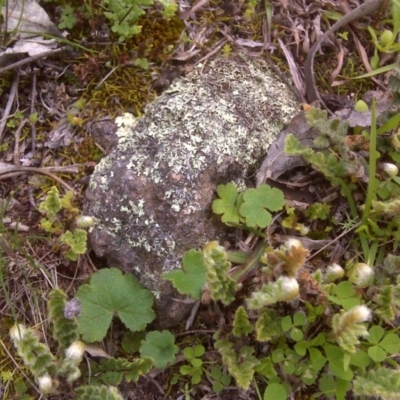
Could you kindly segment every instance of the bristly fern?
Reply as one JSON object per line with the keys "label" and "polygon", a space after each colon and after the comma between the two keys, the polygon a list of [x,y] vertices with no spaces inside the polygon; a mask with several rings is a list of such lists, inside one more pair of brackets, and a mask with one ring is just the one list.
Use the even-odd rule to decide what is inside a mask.
{"label": "bristly fern", "polygon": [[65,306],[67,301],[67,297],[65,293],[59,289],[54,289],[49,295],[48,309],[49,317],[53,325],[53,334],[58,343],[59,353],[62,354],[74,341],[78,340],[79,336],[77,332],[78,328],[78,324],[76,319],[67,319],[64,314]]}
{"label": "bristly fern", "polygon": [[226,305],[230,304],[235,298],[234,294],[237,289],[237,282],[228,275],[231,264],[227,259],[226,250],[215,241],[206,244],[203,249],[204,265],[206,269],[206,278],[211,297],[214,300],[219,300]]}
{"label": "bristly fern", "polygon": [[214,335],[215,343],[215,347],[221,355],[224,364],[228,366],[229,373],[235,378],[238,386],[244,389],[248,389],[253,378],[254,374],[254,368],[261,363],[253,354],[254,352],[254,348],[249,346],[242,346],[238,352],[235,351],[235,344],[226,339],[220,338],[220,333],[218,332]]}
{"label": "bristly fern", "polygon": [[115,387],[97,386],[82,386],[75,390],[78,395],[77,400],[123,400],[123,397]]}
{"label": "bristly fern", "polygon": [[243,306],[240,306],[237,310],[235,314],[235,317],[233,323],[233,333],[236,337],[240,337],[244,335],[248,335],[254,331],[254,328],[250,322],[248,318],[247,312]]}
{"label": "bristly fern", "polygon": [[380,368],[375,370],[371,370],[363,376],[357,376],[353,383],[353,390],[356,395],[361,396],[370,396],[379,397],[386,400],[400,400],[400,370],[394,370],[386,368]]}

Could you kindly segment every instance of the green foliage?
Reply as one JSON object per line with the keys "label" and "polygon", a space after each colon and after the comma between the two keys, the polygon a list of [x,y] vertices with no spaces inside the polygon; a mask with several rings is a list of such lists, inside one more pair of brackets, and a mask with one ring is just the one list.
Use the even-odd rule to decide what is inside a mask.
{"label": "green foliage", "polygon": [[87,249],[87,231],[80,229],[75,229],[73,232],[67,231],[59,237],[60,242],[65,244],[69,246],[69,248],[66,254],[67,258],[73,261],[77,261],[79,254],[85,254]]}
{"label": "green foliage", "polygon": [[60,353],[66,350],[74,341],[78,340],[78,334],[77,332],[78,326],[76,318],[69,319],[65,318],[64,313],[67,297],[65,293],[57,288],[50,292],[49,296],[48,309],[49,317],[53,325],[53,334],[58,343],[58,348]]}
{"label": "green foliage", "polygon": [[59,25],[58,23],[58,28],[62,30],[65,29],[72,29],[75,25],[77,21],[74,10],[71,6],[67,4],[63,8],[61,12],[60,21]]}
{"label": "green foliage", "polygon": [[116,314],[128,329],[132,331],[140,331],[144,329],[146,325],[154,319],[155,315],[152,309],[153,301],[153,297],[150,291],[142,287],[133,275],[125,274],[124,276],[121,271],[115,268],[103,269],[93,274],[91,278],[90,283],[80,286],[75,296],[80,299],[82,310],[78,319],[79,327],[79,332],[86,342],[100,341],[104,338],[111,323],[113,316]]}
{"label": "green foliage", "polygon": [[389,324],[393,321],[400,310],[400,282],[395,285],[391,285],[387,284],[381,287],[375,301],[378,307],[374,310],[385,322]]}
{"label": "green foliage", "polygon": [[271,383],[273,384],[268,385],[264,393],[263,399],[266,400],[272,399],[277,400],[286,400],[288,395],[286,390],[284,386],[280,384],[276,383]]}
{"label": "green foliage", "polygon": [[60,202],[59,192],[57,188],[53,186],[48,193],[45,200],[39,204],[39,210],[42,214],[46,214],[49,220],[53,220],[55,217],[58,211],[62,210],[61,200]]}
{"label": "green foliage", "polygon": [[203,362],[201,359],[205,352],[205,347],[201,345],[197,345],[194,347],[187,347],[183,350],[183,354],[185,358],[189,363],[189,365],[184,365],[180,367],[180,373],[183,375],[187,375],[191,376],[191,384],[194,385],[199,384],[202,378],[203,372]]}
{"label": "green foliage", "polygon": [[217,193],[220,198],[213,201],[212,205],[212,209],[214,213],[219,215],[222,214],[221,220],[225,223],[233,223],[238,224],[240,220],[240,216],[238,207],[240,203],[240,198],[236,187],[233,183],[229,183],[225,185],[222,184],[217,186]]}
{"label": "green foliage", "polygon": [[76,400],[123,400],[123,397],[117,388],[113,387],[99,386],[81,386],[76,390],[77,396]]}
{"label": "green foliage", "polygon": [[390,355],[396,354],[400,352],[400,339],[398,334],[392,333],[386,331],[380,326],[374,325],[368,331],[369,335],[366,340],[372,345],[368,349],[368,354],[373,361],[377,363],[383,361]]}
{"label": "green foliage", "polygon": [[331,285],[328,287],[329,293],[328,298],[332,303],[337,304],[341,306],[346,310],[348,310],[362,303],[361,302],[360,296],[352,284],[348,281],[343,281],[335,285]]}
{"label": "green foliage", "polygon": [[215,200],[212,205],[213,212],[217,214],[222,214],[221,221],[228,224],[230,223],[237,224],[241,221],[251,228],[265,228],[270,224],[272,217],[270,212],[281,210],[285,203],[283,192],[277,189],[264,184],[260,185],[257,189],[252,188],[246,190],[241,194],[239,194],[236,187],[231,183],[224,185],[218,185],[217,192],[220,198]]}
{"label": "green foliage", "polygon": [[162,277],[172,282],[175,288],[182,294],[187,294],[194,299],[200,300],[202,291],[206,281],[206,269],[204,265],[202,252],[192,249],[184,253],[182,260],[182,270],[175,270],[163,274]]}
{"label": "green foliage", "polygon": [[233,343],[228,340],[220,338],[218,332],[213,336],[216,341],[214,345],[222,357],[223,362],[228,368],[229,372],[235,379],[238,386],[244,389],[248,389],[251,381],[254,375],[254,368],[261,362],[253,356],[254,350],[251,346],[242,346],[238,352],[235,351]]}
{"label": "green foliage", "polygon": [[104,359],[103,357],[97,365],[93,364],[91,367],[91,373],[97,378],[97,382],[109,386],[117,386],[124,380],[129,383],[133,381],[137,383],[139,377],[149,372],[154,364],[151,358],[137,358],[132,361],[129,361],[124,358],[114,358]]}
{"label": "green foliage", "polygon": [[[111,29],[118,36],[118,40],[122,42],[141,32],[141,26],[137,24],[140,17],[145,14],[147,8],[154,4],[154,0],[122,0],[118,1],[106,0],[102,0],[99,4],[91,3],[85,3],[77,10],[68,4],[62,4],[61,19],[58,27],[61,29],[71,29],[76,25],[77,21],[76,15],[78,10],[80,16],[85,16],[89,20],[95,18],[99,11],[108,19]],[[168,19],[176,15],[178,8],[178,4],[172,0],[157,0],[163,7],[163,17]]]}
{"label": "green foliage", "polygon": [[281,318],[278,318],[275,310],[267,308],[262,308],[255,326],[257,340],[261,342],[269,341],[274,338],[280,336],[283,332],[281,325]]}
{"label": "green foliage", "polygon": [[122,42],[128,38],[140,33],[142,27],[136,24],[137,20],[145,13],[144,7],[153,5],[154,1],[152,0],[122,0],[117,2],[112,0],[103,0],[104,3],[107,9],[103,14],[110,22],[112,31],[120,36],[118,40]]}
{"label": "green foliage", "polygon": [[240,306],[236,311],[234,320],[233,325],[233,334],[238,337],[246,335],[248,335],[254,331],[254,327],[251,324],[248,318],[247,312],[243,306]]}
{"label": "green foliage", "polygon": [[272,217],[270,211],[274,212],[282,209],[285,203],[283,192],[278,189],[272,188],[266,184],[262,184],[256,189],[247,189],[243,194],[243,202],[240,208],[240,214],[246,219],[246,226],[264,228],[270,224]]}
{"label": "green foliage", "polygon": [[42,385],[40,383],[40,379],[41,379],[55,373],[54,357],[47,346],[39,341],[39,335],[32,329],[27,329],[24,325],[18,324],[20,325],[14,325],[10,330],[10,336],[19,355],[22,359],[24,363],[29,369],[38,383],[43,393],[49,393],[52,388],[51,384],[49,390],[47,386],[42,389]]}
{"label": "green foliage", "polygon": [[282,328],[285,333],[290,331],[290,335],[291,339],[297,342],[303,339],[303,334],[302,330],[297,327],[304,327],[307,321],[305,314],[301,312],[297,312],[292,316],[285,316],[281,322]]}
{"label": "green foliage", "polygon": [[230,385],[231,381],[231,377],[223,372],[221,367],[219,365],[215,365],[210,371],[210,376],[213,381],[213,385],[212,387],[213,391],[217,394],[221,392],[224,388],[225,387]]}
{"label": "green foliage", "polygon": [[66,230],[64,226],[71,224],[71,220],[75,222],[75,217],[79,214],[79,210],[74,205],[74,196],[72,192],[67,192],[64,196],[60,197],[58,189],[56,187],[52,187],[48,193],[45,200],[40,203],[39,210],[46,217],[41,219],[40,223],[42,228],[47,232],[60,236],[58,241],[68,246],[68,250],[65,256],[72,261],[76,261],[79,255],[86,253],[87,247],[87,232],[82,229]]}
{"label": "green foliage", "polygon": [[310,218],[310,220],[314,220],[318,219],[325,220],[328,218],[331,208],[331,205],[324,203],[316,203],[312,204],[306,209],[304,213],[306,217]]}
{"label": "green foliage", "polygon": [[157,331],[149,332],[146,337],[142,342],[139,350],[142,357],[146,357],[152,359],[156,368],[165,368],[168,363],[173,363],[175,359],[175,356],[179,349],[175,344],[175,336],[170,332],[165,330],[161,332]]}
{"label": "green foliage", "polygon": [[371,370],[363,375],[357,376],[354,381],[353,390],[356,395],[361,396],[372,396],[380,397],[384,399],[396,400],[400,399],[400,370],[394,370],[386,368],[379,368],[381,369]]}
{"label": "green foliage", "polygon": [[206,269],[206,278],[211,297],[214,300],[219,300],[226,305],[230,303],[235,299],[234,294],[237,289],[237,282],[228,275],[231,264],[227,259],[226,251],[215,241],[204,244],[203,255],[204,265]]}

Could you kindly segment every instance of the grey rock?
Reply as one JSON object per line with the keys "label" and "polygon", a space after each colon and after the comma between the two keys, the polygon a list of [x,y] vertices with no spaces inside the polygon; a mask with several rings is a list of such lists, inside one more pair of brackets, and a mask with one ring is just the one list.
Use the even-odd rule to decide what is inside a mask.
{"label": "grey rock", "polygon": [[87,190],[84,209],[85,214],[95,217],[96,222],[89,236],[90,244],[97,256],[106,257],[108,264],[132,273],[155,294],[159,326],[166,327],[182,322],[189,305],[182,302],[170,283],[160,278],[163,273],[179,267],[182,254],[191,248],[200,248],[204,242],[211,240],[224,240],[227,236],[223,227],[211,213],[211,205],[217,185],[231,181],[242,187],[249,171],[255,171],[261,158],[282,128],[296,113],[298,104],[291,92],[268,68],[265,62],[237,54],[226,58],[218,58],[204,65],[199,65],[185,77],[176,79],[165,92],[146,108],[145,115],[139,119],[127,114],[116,119],[118,143],[96,167]]}

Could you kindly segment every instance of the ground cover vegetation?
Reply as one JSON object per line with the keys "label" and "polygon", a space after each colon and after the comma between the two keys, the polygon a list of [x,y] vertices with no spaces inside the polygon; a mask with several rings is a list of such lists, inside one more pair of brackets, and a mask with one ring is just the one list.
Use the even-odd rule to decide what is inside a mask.
{"label": "ground cover vegetation", "polygon": [[[325,178],[324,184],[336,197],[323,199],[302,210],[286,201],[282,191],[267,184],[240,190],[233,183],[222,182],[218,187],[211,211],[230,229],[236,229],[240,240],[229,247],[217,242],[205,243],[202,249],[191,249],[183,255],[182,268],[163,275],[182,293],[202,304],[193,329],[157,330],[150,328],[154,319],[153,294],[139,284],[135,278],[110,266],[94,265],[86,250],[87,229],[91,224],[90,216],[79,216],[79,180],[69,192],[60,184],[36,178],[34,194],[26,188],[7,192],[1,205],[0,242],[0,283],[4,299],[1,305],[0,352],[2,356],[0,377],[4,398],[35,398],[122,399],[126,385],[147,379],[163,398],[254,398],[258,399],[317,398],[345,399],[349,396],[400,399],[400,340],[399,336],[400,306],[399,204],[400,180],[397,167],[400,157],[400,70],[394,62],[381,68],[380,63],[389,54],[398,55],[398,42],[400,5],[394,0],[381,26],[368,28],[364,38],[371,46],[371,63],[375,68],[368,76],[392,69],[387,86],[391,107],[379,116],[377,104],[358,102],[357,106],[370,120],[369,124],[351,127],[338,119],[329,119],[326,112],[310,105],[305,108],[306,121],[319,132],[312,149],[304,146],[291,134],[285,141],[286,154],[301,157]],[[70,4],[47,2],[59,20],[59,29],[71,29],[72,39],[78,39],[91,24],[105,23],[113,44],[106,50],[76,54],[74,71],[85,84],[85,107],[75,105],[67,111],[67,122],[79,131],[99,104],[107,115],[129,107],[139,116],[144,101],[136,92],[122,98],[127,84],[146,89],[148,101],[156,94],[148,90],[153,65],[170,59],[182,23],[176,16],[175,2],[105,2],[99,3]],[[91,137],[84,137],[59,151],[47,150],[40,154],[57,165],[71,158],[75,149],[79,154],[73,162],[95,163],[99,156]],[[251,35],[271,16],[272,4],[249,1],[238,4],[238,24],[248,20],[250,28],[239,27],[239,32]],[[14,201],[20,202],[15,210],[26,210],[26,204],[38,201],[36,221],[40,224],[28,233],[22,231],[24,219],[14,215],[15,225],[6,222]],[[157,33],[139,39],[145,28],[154,33],[151,21],[164,18],[171,24],[171,48],[166,48],[157,43]],[[137,74],[121,74],[105,89],[97,88],[99,72],[108,61],[109,71],[132,62]],[[220,23],[232,17],[206,10],[201,16],[207,24]],[[26,114],[20,111],[6,121],[10,133],[20,125]],[[359,66],[351,57],[343,72],[356,77]],[[6,157],[14,138],[6,135],[1,149]],[[235,45],[225,42],[222,52],[228,57]],[[329,243],[317,252],[308,244],[320,242]],[[87,163],[78,173],[80,178],[91,169]],[[21,127],[21,144],[30,135]],[[110,104],[110,99],[120,97],[120,107]],[[340,244],[337,255],[331,256],[334,244]],[[3,92],[9,87],[6,77],[2,83]],[[208,46],[219,43],[216,35]],[[189,36],[181,35],[180,41],[188,40]]]}

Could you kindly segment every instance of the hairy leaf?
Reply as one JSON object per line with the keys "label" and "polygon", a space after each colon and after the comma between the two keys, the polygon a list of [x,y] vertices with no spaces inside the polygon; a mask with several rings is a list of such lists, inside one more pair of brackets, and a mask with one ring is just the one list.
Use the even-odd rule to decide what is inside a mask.
{"label": "hairy leaf", "polygon": [[225,185],[222,184],[217,186],[217,192],[220,198],[213,201],[212,205],[212,209],[215,214],[222,214],[221,220],[225,223],[229,223],[229,222],[237,224],[239,223],[240,217],[238,210],[237,204],[238,200],[238,192],[236,187],[233,183],[229,183]]}
{"label": "hairy leaf", "polygon": [[142,357],[146,357],[150,358],[154,360],[154,365],[158,368],[165,368],[168,363],[172,363],[175,359],[175,356],[179,349],[175,344],[175,336],[170,332],[165,330],[161,332],[157,331],[150,332],[146,335],[146,339],[142,343],[139,351]]}
{"label": "hairy leaf", "polygon": [[123,275],[121,271],[115,268],[103,269],[93,274],[89,284],[82,285],[78,290],[76,296],[80,299],[82,310],[78,320],[79,324],[79,331],[82,335],[84,341],[89,342],[99,341],[104,338],[115,314],[119,317],[126,327],[132,331],[139,331],[144,329],[146,325],[154,319],[155,315],[152,309],[153,301],[153,297],[150,291],[142,287],[133,275]]}
{"label": "hairy leaf", "polygon": [[182,261],[182,270],[176,270],[165,273],[161,276],[165,279],[171,281],[174,287],[182,294],[186,294],[193,298],[200,301],[202,290],[206,282],[206,269],[204,265],[202,252],[192,249],[184,253]]}
{"label": "hairy leaf", "polygon": [[272,219],[271,211],[273,212],[282,209],[285,203],[283,192],[276,188],[272,188],[266,184],[262,184],[256,189],[248,189],[243,194],[243,203],[240,207],[240,214],[246,218],[246,225],[250,227],[257,227],[264,228],[268,226]]}

